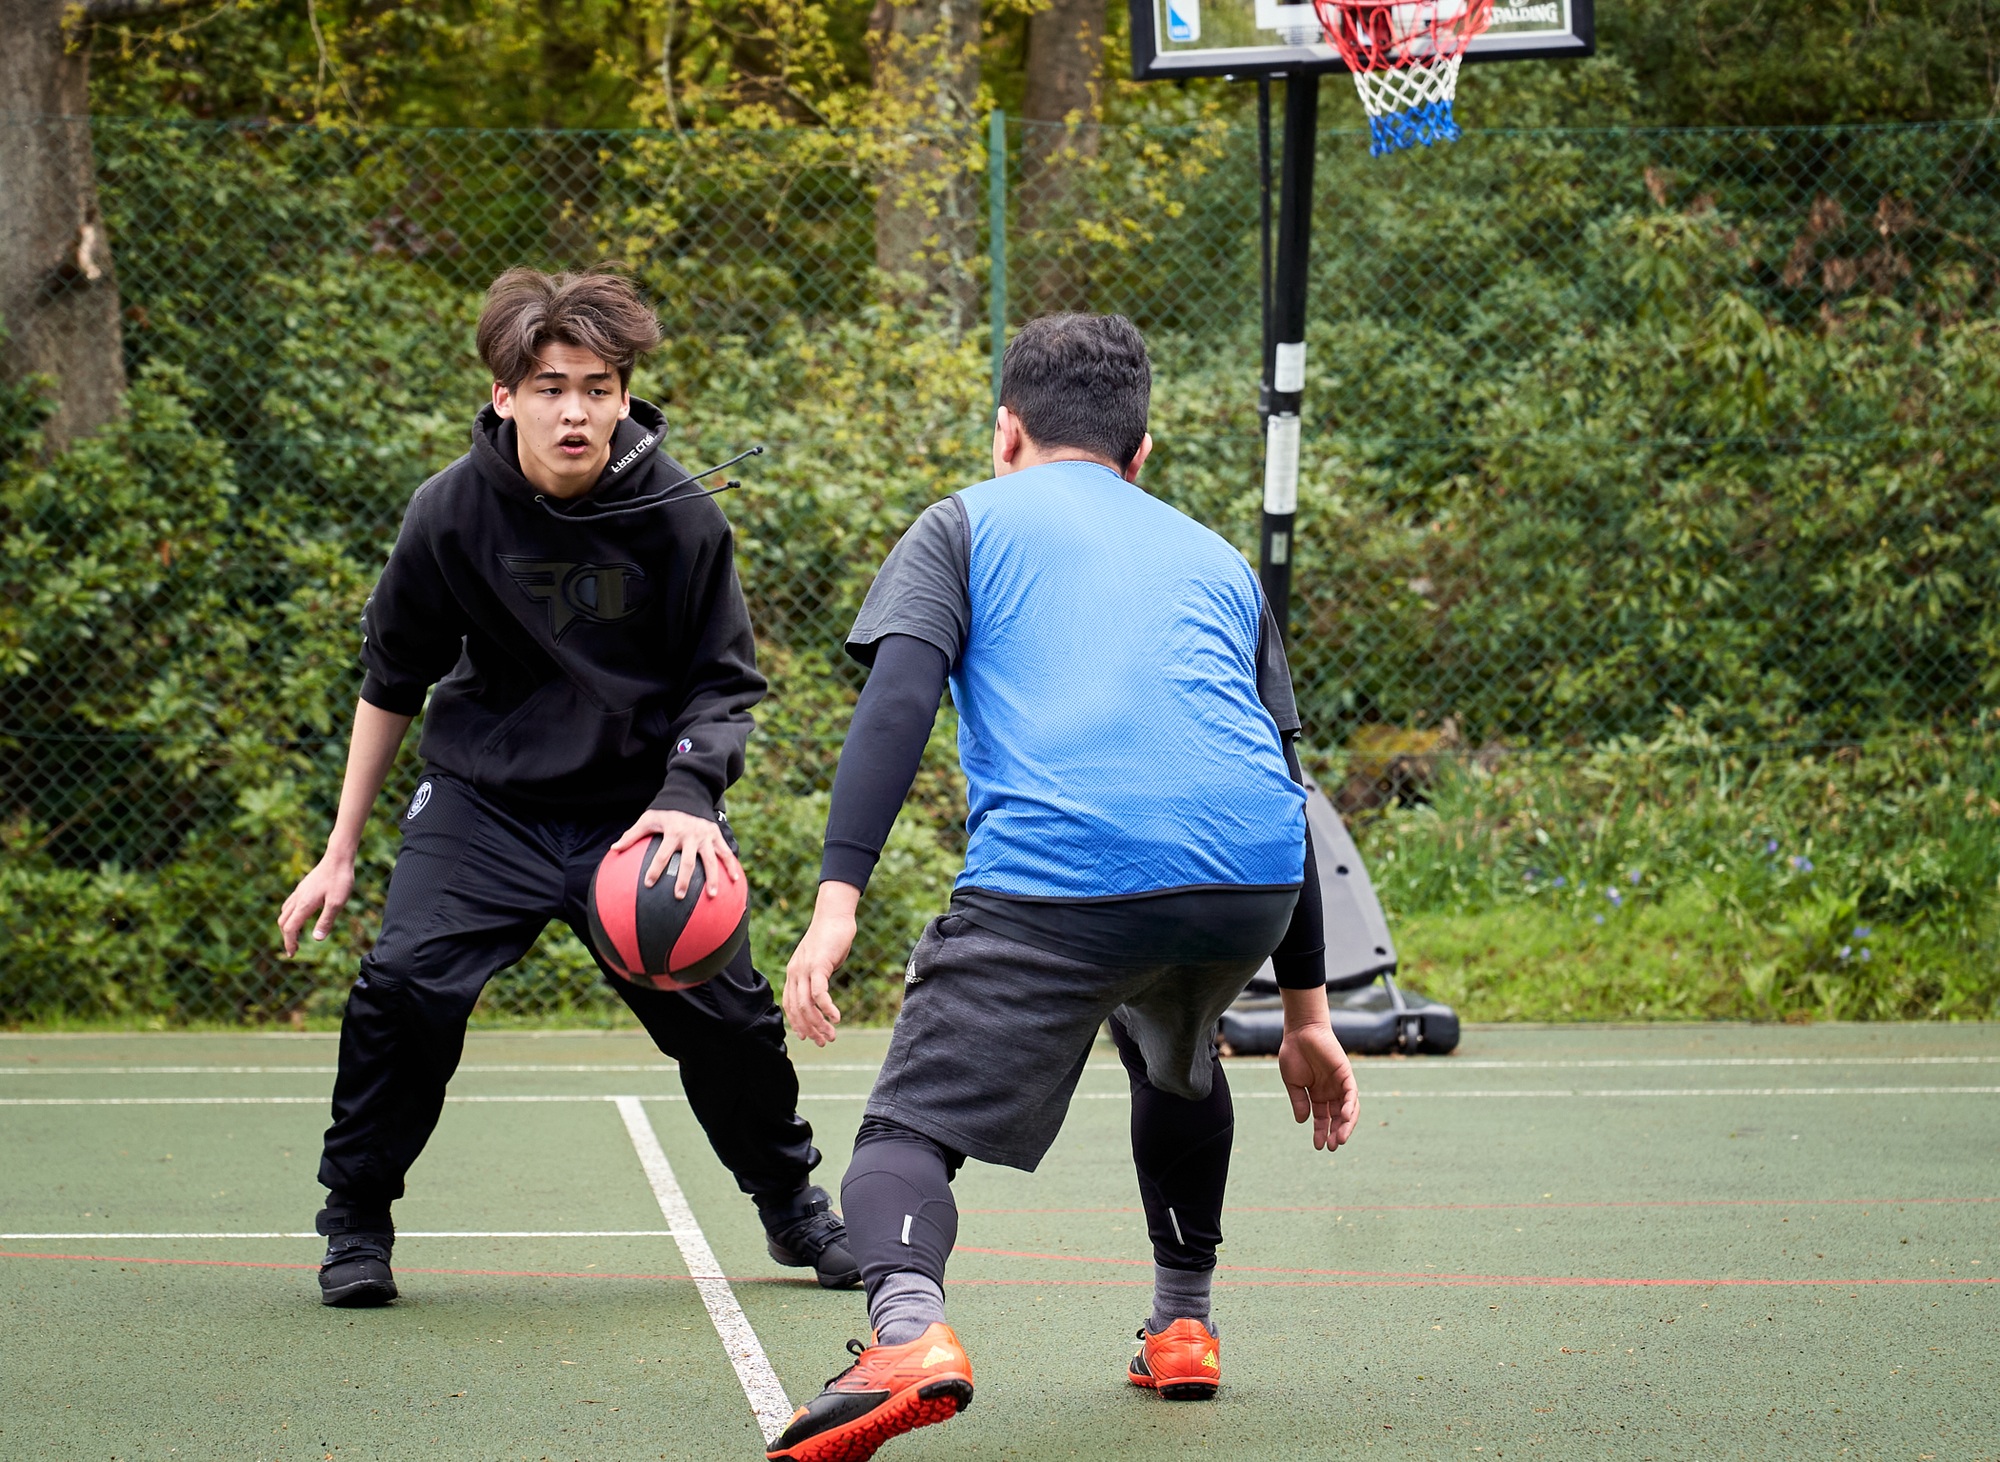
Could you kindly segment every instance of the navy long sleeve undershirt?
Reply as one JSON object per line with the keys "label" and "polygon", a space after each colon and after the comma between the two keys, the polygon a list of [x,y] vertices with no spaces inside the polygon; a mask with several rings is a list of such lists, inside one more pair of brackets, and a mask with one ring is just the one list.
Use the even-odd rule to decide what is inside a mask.
{"label": "navy long sleeve undershirt", "polygon": [[[820,878],[864,889],[919,769],[948,677],[949,663],[943,650],[914,636],[889,634],[878,642],[870,675],[861,694],[835,774]],[[1303,885],[1285,934],[1271,958],[1280,987],[1308,989],[1324,985],[1323,909],[1316,859],[1309,836],[1306,843]],[[1303,785],[1303,774],[1292,738],[1283,737],[1286,762],[1293,779]]]}
{"label": "navy long sleeve undershirt", "polygon": [[864,888],[914,781],[940,705],[949,670],[944,651],[916,637],[897,634],[882,639],[844,743],[835,776],[820,879]]}

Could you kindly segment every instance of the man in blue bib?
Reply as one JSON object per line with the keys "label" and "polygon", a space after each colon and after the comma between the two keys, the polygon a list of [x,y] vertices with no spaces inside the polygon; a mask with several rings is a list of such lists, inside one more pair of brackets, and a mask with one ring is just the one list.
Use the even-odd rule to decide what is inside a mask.
{"label": "man in blue bib", "polygon": [[1154,1301],[1127,1379],[1173,1400],[1213,1396],[1221,1374],[1210,1296],[1234,1120],[1213,1037],[1217,1019],[1268,957],[1283,991],[1286,1031],[1278,1064],[1299,1121],[1312,1120],[1316,1148],[1344,1143],[1358,1115],[1352,1072],[1329,1027],[1316,871],[1306,833],[1297,716],[1281,642],[1253,571],[1226,541],[1135,485],[1148,451],[1149,365],[1141,336],[1125,318],[1059,314],[1026,324],[1006,351],[990,478],[930,507],[895,547],[867,596],[846,648],[871,668],[837,770],[814,920],[789,965],[783,1005],[797,1033],[824,1046],[839,1019],[827,982],[851,949],[858,902],[918,767],[948,677],[960,720],[959,750],[967,782],[970,846],[947,913],[929,924],[908,962],[905,1000],[842,1187],[850,1247],[863,1272],[875,1342],[798,1415],[767,1455],[802,1462],[866,1458],[888,1437],[952,1417],[972,1398],[972,1368],[943,1311],[943,1274],[958,1228],[950,1181],[966,1157],[1033,1170],[1055,1138],[1098,1030],[1107,1021],[1132,1085],[1132,1147],[1155,1256]]}

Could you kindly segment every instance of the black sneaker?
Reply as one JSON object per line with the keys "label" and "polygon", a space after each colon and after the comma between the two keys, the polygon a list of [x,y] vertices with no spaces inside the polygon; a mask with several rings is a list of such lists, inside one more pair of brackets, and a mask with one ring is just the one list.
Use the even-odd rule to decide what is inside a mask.
{"label": "black sneaker", "polygon": [[828,1289],[853,1289],[861,1286],[861,1273],[847,1246],[845,1223],[832,1210],[830,1196],[818,1185],[805,1188],[788,1209],[761,1214],[767,1231],[767,1251],[774,1261],[787,1267],[813,1267],[819,1286]]}
{"label": "black sneaker", "polygon": [[358,1232],[332,1236],[318,1276],[324,1305],[342,1307],[371,1307],[387,1305],[399,1296],[389,1263],[394,1241],[393,1234]]}

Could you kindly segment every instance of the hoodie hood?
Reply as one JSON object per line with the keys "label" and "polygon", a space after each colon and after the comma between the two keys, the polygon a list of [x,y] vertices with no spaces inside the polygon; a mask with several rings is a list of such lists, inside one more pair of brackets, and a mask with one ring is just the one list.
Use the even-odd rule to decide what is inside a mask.
{"label": "hoodie hood", "polygon": [[[608,462],[589,492],[563,503],[551,499],[549,504],[562,512],[584,503],[615,502],[634,495],[652,474],[666,430],[665,414],[654,404],[633,396],[628,417],[620,421],[614,431]],[[522,473],[519,463],[518,434],[514,421],[503,418],[489,402],[477,415],[472,429],[471,460],[482,479],[499,492],[529,503],[544,495]]]}

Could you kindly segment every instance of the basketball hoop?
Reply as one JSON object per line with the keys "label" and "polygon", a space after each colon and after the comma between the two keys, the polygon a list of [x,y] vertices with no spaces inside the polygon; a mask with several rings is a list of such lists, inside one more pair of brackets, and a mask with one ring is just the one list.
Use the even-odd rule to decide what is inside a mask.
{"label": "basketball hoop", "polygon": [[1459,68],[1467,45],[1486,28],[1492,17],[1493,0],[1312,0],[1327,38],[1351,71],[1369,119],[1372,156],[1416,146],[1455,140],[1461,135],[1452,107]]}

